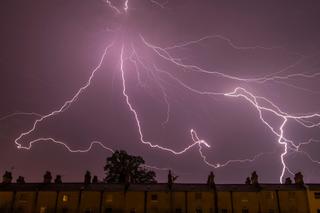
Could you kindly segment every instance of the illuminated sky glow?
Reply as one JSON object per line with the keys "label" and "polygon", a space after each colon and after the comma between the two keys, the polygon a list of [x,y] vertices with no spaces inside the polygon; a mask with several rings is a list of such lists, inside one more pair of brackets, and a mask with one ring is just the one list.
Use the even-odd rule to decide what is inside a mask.
{"label": "illuminated sky glow", "polygon": [[[67,75],[69,79],[78,79],[76,71],[67,70],[63,65],[70,67],[86,56],[92,61],[86,71],[81,65],[81,80],[71,87],[65,89],[57,83],[49,85],[49,79],[55,76],[53,70],[29,70],[32,75],[22,79],[27,86],[35,86],[39,83],[49,88],[50,94],[44,98],[46,104],[39,98],[30,105],[24,95],[13,96],[24,99],[23,104],[27,109],[9,103],[0,120],[4,130],[9,132],[2,136],[16,145],[13,156],[33,155],[42,160],[44,164],[28,159],[26,164],[38,169],[49,165],[64,173],[73,165],[75,171],[66,178],[72,180],[79,171],[72,163],[60,166],[53,158],[46,164],[47,156],[62,152],[63,159],[87,161],[86,165],[90,170],[98,159],[103,159],[116,149],[123,149],[143,156],[147,162],[146,166],[157,170],[160,174],[160,180],[169,168],[185,176],[179,181],[201,181],[201,176],[212,170],[225,182],[241,182],[253,170],[257,170],[264,182],[279,182],[299,171],[304,173],[307,181],[318,181],[320,162],[316,155],[318,149],[320,120],[318,95],[320,91],[319,82],[320,75],[318,46],[320,40],[315,40],[311,49],[308,42],[312,39],[299,41],[299,35],[283,45],[276,32],[272,39],[264,37],[258,25],[265,22],[263,15],[255,14],[248,20],[243,14],[246,8],[238,4],[237,13],[242,24],[251,24],[257,27],[248,32],[239,27],[226,35],[215,30],[214,22],[203,22],[202,18],[192,18],[186,22],[181,19],[183,11],[201,16],[198,8],[219,6],[228,14],[230,5],[217,2],[203,2],[196,4],[191,1],[178,1],[170,2],[146,1],[140,4],[133,0],[117,1],[107,0],[97,3],[109,17],[101,34],[93,33],[85,36],[100,38],[92,44],[99,49],[84,47],[96,53],[87,53],[78,58],[74,54],[71,62],[64,53],[63,63],[44,55],[39,63],[49,67],[56,62],[61,70],[57,76]],[[313,17],[309,7],[302,8],[294,7],[283,15],[282,6],[274,3],[269,8],[280,8],[278,13],[285,17],[283,23],[291,24],[288,18],[293,14],[298,17],[302,16],[309,25],[308,31],[319,34],[312,24]],[[171,15],[179,25],[170,24],[167,32],[151,28],[167,29],[167,21],[154,21],[154,17],[166,19]],[[12,168],[22,172],[21,164],[9,157],[5,162],[12,164]],[[220,29],[229,20],[218,14]],[[87,19],[86,28],[97,30]],[[40,72],[49,73],[51,77],[41,76]],[[179,34],[178,29],[193,33]],[[100,18],[95,17],[96,23],[103,23]],[[282,30],[290,35],[291,28]],[[212,15],[202,15],[208,19],[216,16]],[[30,109],[32,105],[37,105],[38,110]],[[41,46],[40,51],[49,51]],[[56,104],[48,106],[54,99]],[[246,38],[246,32],[253,41]],[[197,27],[196,23],[201,23],[202,27]],[[278,27],[271,25],[269,30]],[[261,9],[253,4],[254,9]],[[74,36],[78,34],[67,31]],[[149,16],[151,20],[143,20]],[[84,12],[85,7],[78,11]],[[99,173],[99,168],[93,168]]]}

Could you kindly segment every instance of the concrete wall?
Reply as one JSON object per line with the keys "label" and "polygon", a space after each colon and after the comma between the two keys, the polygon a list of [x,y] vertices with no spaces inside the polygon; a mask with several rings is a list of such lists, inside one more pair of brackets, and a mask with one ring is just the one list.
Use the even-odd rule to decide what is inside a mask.
{"label": "concrete wall", "polygon": [[58,194],[57,208],[57,212],[60,213],[64,213],[64,211],[67,211],[69,213],[73,213],[77,212],[78,209],[79,199],[80,192],[70,191],[60,191]]}
{"label": "concrete wall", "polygon": [[121,212],[124,206],[125,200],[125,194],[122,190],[122,192],[105,192],[103,195],[103,199],[102,208],[103,212],[106,212],[107,209],[112,209],[112,212]]}
{"label": "concrete wall", "polygon": [[260,212],[259,203],[259,199],[258,192],[233,192],[233,201],[234,213],[242,213],[242,211],[246,209],[250,211],[248,212]]}
{"label": "concrete wall", "polygon": [[293,191],[279,191],[279,201],[280,205],[281,213],[304,213],[309,212],[308,200],[306,191],[296,190],[297,191],[291,190]]}
{"label": "concrete wall", "polygon": [[11,208],[13,202],[14,192],[0,192],[0,212],[1,212],[5,213],[10,212]]}
{"label": "concrete wall", "polygon": [[312,191],[308,191],[309,204],[310,208],[310,213],[316,213],[320,212],[320,190],[318,191],[310,190]]}
{"label": "concrete wall", "polygon": [[147,209],[150,210],[150,213],[165,213],[170,212],[171,205],[170,204],[172,203],[171,198],[172,200],[172,195],[170,192],[166,192],[160,191],[162,192],[148,192],[147,195]]}
{"label": "concrete wall", "polygon": [[277,195],[275,191],[260,191],[258,200],[259,198],[260,209],[262,213],[271,213],[269,212],[279,213],[279,209],[278,204]]}
{"label": "concrete wall", "polygon": [[196,212],[200,210],[203,212],[201,213],[210,213],[214,208],[214,197],[213,192],[188,192],[188,208],[189,212]]}
{"label": "concrete wall", "polygon": [[231,192],[225,191],[226,192],[221,191],[223,192],[218,192],[218,208],[221,210],[226,210],[228,212],[232,212],[232,207]]}
{"label": "concrete wall", "polygon": [[58,193],[57,192],[47,191],[40,191],[39,190],[37,199],[35,212],[44,213],[42,212],[50,213],[54,213],[56,208],[57,196]]}
{"label": "concrete wall", "polygon": [[251,213],[308,213],[306,212],[316,213],[320,206],[320,197],[316,198],[314,193],[318,191],[308,191],[302,188],[295,190],[282,190],[278,191],[274,190],[249,191],[245,192],[239,191],[225,191],[221,190],[215,193],[214,191],[197,191],[194,189],[188,192],[182,191],[171,191],[167,190],[161,191],[117,191],[116,192],[87,190],[79,191],[40,191],[0,191],[0,213],[12,212],[37,213],[66,213],[64,212],[73,213],[77,212],[86,213],[91,212],[104,213],[111,209],[113,213],[121,212],[126,213],[166,213],[185,212],[192,213],[196,212],[207,213],[212,213],[215,209],[215,200],[219,201],[217,204],[219,212],[238,213],[242,213],[246,209]]}
{"label": "concrete wall", "polygon": [[144,192],[129,192],[125,193],[125,212],[132,213],[130,212],[143,213],[144,211],[144,206],[145,208],[144,201],[145,199]]}
{"label": "concrete wall", "polygon": [[31,212],[35,211],[36,199],[37,192],[33,191],[24,191],[22,192],[16,192],[16,194],[13,203],[13,211],[16,212]]}
{"label": "concrete wall", "polygon": [[178,212],[179,208],[182,212],[186,212],[186,208],[188,208],[186,204],[186,192],[172,192],[172,199],[173,203],[172,208],[174,211],[175,213],[176,209]]}
{"label": "concrete wall", "polygon": [[83,191],[81,194],[80,211],[84,213],[89,211],[92,212],[100,212],[100,208],[101,196],[102,195],[101,192],[97,191]]}

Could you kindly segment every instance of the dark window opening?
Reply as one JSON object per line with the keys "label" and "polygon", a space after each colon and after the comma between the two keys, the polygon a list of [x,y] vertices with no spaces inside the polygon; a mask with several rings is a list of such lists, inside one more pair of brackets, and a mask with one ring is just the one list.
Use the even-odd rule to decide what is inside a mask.
{"label": "dark window opening", "polygon": [[23,194],[20,194],[19,201],[21,201],[26,202],[28,197],[29,196],[25,193],[21,193]]}
{"label": "dark window opening", "polygon": [[315,192],[314,195],[315,200],[316,199],[320,199],[320,192]]}
{"label": "dark window opening", "polygon": [[242,213],[249,213],[249,210],[247,209],[242,209]]}
{"label": "dark window opening", "polygon": [[202,213],[202,209],[198,208],[196,209],[196,213]]}
{"label": "dark window opening", "polygon": [[157,201],[158,199],[158,195],[156,194],[152,194],[151,197],[152,202],[153,201]]}
{"label": "dark window opening", "polygon": [[105,211],[105,213],[112,213],[112,208],[106,208]]}
{"label": "dark window opening", "polygon": [[151,211],[151,213],[158,213],[158,211],[159,213],[158,208],[152,208]]}
{"label": "dark window opening", "polygon": [[24,208],[22,207],[18,207],[15,212],[20,213],[25,213],[26,212]]}
{"label": "dark window opening", "polygon": [[181,208],[177,208],[175,211],[175,213],[182,213],[182,209]]}

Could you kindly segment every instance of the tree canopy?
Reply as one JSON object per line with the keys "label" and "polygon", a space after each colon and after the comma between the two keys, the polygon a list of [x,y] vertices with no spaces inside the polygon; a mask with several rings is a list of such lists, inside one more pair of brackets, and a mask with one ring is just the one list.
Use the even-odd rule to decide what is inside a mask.
{"label": "tree canopy", "polygon": [[151,171],[144,167],[145,162],[142,157],[129,155],[126,151],[120,150],[122,151],[115,151],[112,156],[107,158],[107,161],[104,170],[106,172],[106,176],[105,181],[108,183],[156,183],[155,179],[156,175],[154,171]]}

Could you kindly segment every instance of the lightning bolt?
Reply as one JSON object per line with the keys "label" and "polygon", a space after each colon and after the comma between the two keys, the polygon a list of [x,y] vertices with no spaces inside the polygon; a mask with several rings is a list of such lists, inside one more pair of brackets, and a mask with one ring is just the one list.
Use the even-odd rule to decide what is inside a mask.
{"label": "lightning bolt", "polygon": [[91,84],[92,79],[93,79],[95,74],[100,68],[103,62],[108,51],[113,45],[113,43],[112,43],[106,47],[100,60],[98,65],[94,68],[88,80],[84,86],[80,88],[72,98],[64,103],[59,109],[52,112],[41,117],[35,121],[31,129],[27,131],[22,133],[19,137],[15,139],[15,143],[19,149],[25,149],[30,150],[33,143],[38,141],[41,140],[50,140],[56,143],[61,143],[53,138],[42,138],[29,142],[29,146],[23,146],[20,142],[22,138],[30,134],[35,131],[36,128],[39,123],[49,118],[57,115],[63,112],[69,108],[79,97]]}
{"label": "lightning bolt", "polygon": [[32,113],[26,112],[16,112],[2,117],[1,116],[0,121],[3,121],[10,118],[18,116],[29,116],[38,117],[42,117],[42,115],[37,113],[31,112]]}
{"label": "lightning bolt", "polygon": [[105,2],[109,7],[110,9],[111,7],[111,11],[112,10],[118,14],[121,14],[121,12],[119,8],[118,8],[114,5],[113,4],[110,0],[105,0]]}
{"label": "lightning bolt", "polygon": [[[282,166],[282,170],[279,179],[282,183],[286,170],[291,174],[293,173],[286,164],[285,159],[289,149],[298,152],[299,148],[302,144],[295,144],[295,142],[286,138],[285,132],[285,128],[288,122],[292,120],[307,128],[315,128],[320,126],[320,114],[316,113],[296,116],[281,111],[279,107],[271,101],[266,98],[253,95],[252,93],[241,87],[236,87],[232,92],[201,91],[191,87],[172,74],[168,72],[155,67],[156,72],[164,73],[172,79],[179,83],[183,87],[188,90],[199,95],[223,95],[227,97],[239,97],[243,98],[251,104],[257,109],[259,115],[259,119],[265,124],[278,139],[277,142],[284,147],[284,151],[281,153],[280,158]],[[171,56],[171,54],[167,51],[171,49],[186,47],[192,44],[196,44],[206,39],[213,38],[218,38],[228,42],[230,46],[238,50],[248,50],[260,48],[266,50],[271,50],[275,48],[267,48],[259,46],[247,47],[236,46],[231,40],[221,36],[208,36],[198,40],[187,42],[164,48],[149,43],[141,34],[140,37],[143,43],[152,50],[160,57],[165,60],[184,70],[194,71],[209,74],[213,74],[228,79],[236,81],[242,81],[248,83],[264,83],[268,81],[273,81],[281,79],[298,78],[314,78],[320,75],[320,73],[307,74],[301,73],[290,74],[283,76],[277,76],[281,73],[290,69],[301,62],[301,59],[284,69],[274,73],[275,74],[262,77],[248,79],[229,75],[219,72],[206,70],[194,65],[185,64]],[[202,152],[201,146],[199,143],[199,151],[201,156],[206,164],[214,168],[218,168],[221,166],[225,166],[234,162],[252,162],[262,155],[264,153],[259,153],[251,159],[230,160],[225,163],[221,164],[220,163],[214,164],[208,162]],[[267,112],[271,113],[282,120],[280,127],[276,128],[269,122],[265,120],[264,115]],[[195,133],[192,137],[193,141],[197,142],[201,141]],[[317,163],[318,161],[313,160],[310,155],[302,151],[313,162]],[[311,119],[316,119],[316,122],[312,122]],[[260,103],[263,99],[265,105]],[[310,144],[308,143],[303,143],[303,145]]]}
{"label": "lightning bolt", "polygon": [[[130,99],[128,94],[127,93],[125,73],[124,65],[125,63],[125,58],[124,54],[125,48],[123,44],[121,48],[120,59],[120,67],[123,92],[122,90],[123,95],[125,98],[126,103],[130,110],[133,114],[135,119],[138,130],[139,135],[140,137],[140,141],[144,144],[148,145],[152,148],[157,148],[161,150],[171,152],[172,154],[179,155],[184,153],[190,149],[198,144],[204,144],[208,147],[208,144],[201,140],[200,141],[196,141],[187,147],[180,151],[176,151],[172,149],[164,147],[159,145],[155,145],[150,142],[145,140],[138,114],[130,102]],[[193,130],[191,130],[192,134]]]}
{"label": "lightning bolt", "polygon": [[[306,152],[301,147],[320,142],[316,139],[311,139],[306,142],[297,142],[290,139],[286,134],[285,130],[289,122],[295,122],[306,128],[320,128],[320,113],[313,113],[298,115],[291,114],[283,111],[273,102],[267,98],[255,95],[244,87],[239,86],[230,91],[223,91],[201,90],[195,88],[170,72],[163,69],[155,63],[142,57],[133,43],[129,46],[125,46],[126,41],[122,41],[119,58],[122,89],[122,93],[125,103],[132,114],[139,136],[139,141],[151,148],[163,151],[168,152],[174,155],[182,155],[194,147],[198,147],[199,154],[205,164],[215,169],[227,166],[234,163],[248,163],[253,162],[267,153],[258,153],[251,158],[243,159],[234,159],[223,162],[212,163],[208,161],[206,156],[203,152],[203,148],[209,149],[212,148],[210,144],[204,140],[199,138],[197,132],[193,129],[188,130],[192,143],[181,150],[176,150],[153,143],[145,138],[138,111],[131,102],[132,97],[129,96],[126,78],[126,67],[127,63],[133,64],[136,72],[139,84],[143,85],[141,78],[141,70],[146,71],[161,91],[167,110],[166,118],[163,124],[168,123],[170,112],[170,104],[166,89],[161,82],[163,79],[157,74],[164,74],[186,90],[197,95],[213,97],[214,96],[219,96],[227,98],[238,98],[244,100],[254,108],[258,114],[258,118],[274,135],[277,139],[277,143],[284,148],[279,157],[282,167],[279,180],[282,183],[285,173],[294,174],[287,165],[286,158],[290,152],[303,154],[313,163],[320,165],[320,162],[314,159]],[[211,39],[218,39],[226,43],[235,50],[244,51],[250,51],[260,49],[266,51],[272,51],[276,49],[284,49],[283,47],[243,46],[222,35],[209,35],[195,40],[182,42],[174,45],[162,48],[145,39],[140,33],[139,37],[143,46],[151,50],[156,56],[172,65],[177,67],[179,71],[199,73],[233,81],[237,83],[252,84],[263,84],[269,82],[282,83],[288,86],[297,87],[286,82],[288,79],[312,79],[320,77],[320,72],[306,73],[296,73],[284,74],[286,73],[304,61],[307,57],[298,53],[289,53],[300,57],[298,60],[282,69],[267,75],[254,78],[244,78],[240,76],[230,75],[214,70],[208,70],[196,65],[184,63],[182,58],[178,58],[173,56],[170,51],[196,45],[204,41]],[[16,138],[14,142],[19,149],[30,150],[34,144],[41,142],[51,142],[62,146],[72,153],[80,153],[89,152],[95,144],[112,153],[115,151],[98,141],[92,141],[87,149],[73,149],[65,143],[52,138],[40,138],[30,141],[27,145],[23,145],[23,139],[34,132],[37,128],[38,124],[67,110],[90,86],[96,72],[100,70],[103,62],[109,50],[114,46],[114,42],[106,46],[97,66],[93,69],[87,82],[68,100],[58,109],[45,115],[41,115],[36,113],[26,113],[20,112],[11,114],[1,118],[0,121],[16,116],[25,116],[25,115],[38,117],[33,123],[32,128],[22,133]],[[117,14],[127,13],[130,4],[129,0],[123,1],[123,6],[115,6],[111,0],[104,0],[108,7]],[[275,126],[265,118],[266,112],[281,120],[280,126]],[[162,8],[169,2],[160,3],[154,0],[150,0],[151,3]],[[146,165],[146,167],[161,170],[168,170],[172,168],[161,168],[154,166]],[[118,30],[112,30],[113,33]]]}
{"label": "lightning bolt", "polygon": [[[123,4],[122,6],[116,6],[113,2],[112,0],[103,0],[108,6],[109,8],[117,14],[119,15],[125,13],[127,13],[129,9],[129,4],[130,0],[122,0]],[[154,0],[149,0],[150,3],[160,8],[164,9],[166,4],[170,3],[168,1],[162,2],[161,2]]]}

